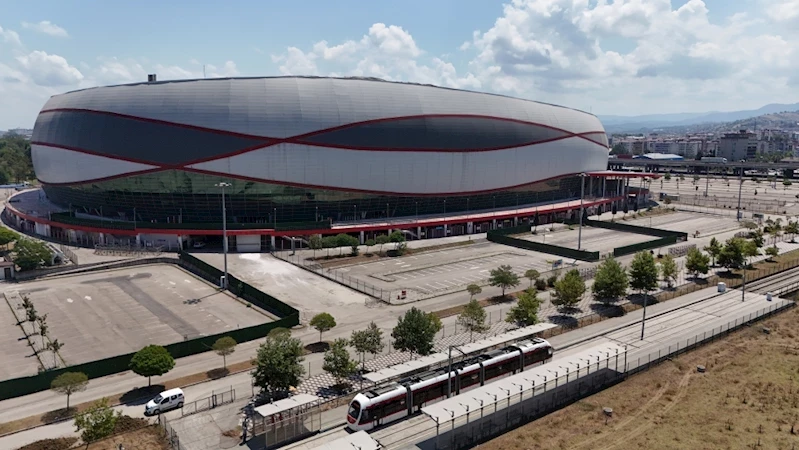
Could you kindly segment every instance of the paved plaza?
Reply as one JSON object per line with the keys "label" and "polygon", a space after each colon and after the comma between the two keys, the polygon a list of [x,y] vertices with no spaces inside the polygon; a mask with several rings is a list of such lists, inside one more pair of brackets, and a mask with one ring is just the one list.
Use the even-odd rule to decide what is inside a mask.
{"label": "paved plaza", "polygon": [[[501,265],[509,265],[521,276],[527,269],[534,269],[543,274],[552,270],[552,262],[562,259],[567,264],[586,265],[581,262],[558,257],[554,255],[531,251],[480,240],[470,245],[394,258],[383,258],[378,261],[336,268],[329,271],[335,274],[352,278],[384,290],[406,290],[424,295],[441,294],[462,290],[470,283],[486,285],[491,271]],[[631,219],[621,222],[640,226],[649,226],[692,234],[699,230],[700,236],[711,236],[740,229],[740,224],[733,218],[687,212],[675,212],[648,218]],[[613,248],[657,239],[651,236],[587,227],[582,227],[582,248],[604,254],[612,252]],[[558,226],[554,232],[549,232],[547,226],[539,226],[536,235],[526,234],[517,237],[576,249],[579,230]],[[607,220],[610,215],[605,215],[602,220]],[[621,213],[615,219],[621,221]]]}
{"label": "paved plaza", "polygon": [[[50,338],[65,344],[59,353],[68,366],[136,351],[149,344],[167,344],[268,322],[274,319],[259,310],[249,308],[226,293],[220,292],[213,286],[172,265],[148,265],[139,267],[37,281],[4,287],[9,297],[27,294],[40,316],[46,314]],[[19,327],[11,327],[12,331],[5,336],[8,343],[2,346],[16,349],[17,340],[23,336]],[[36,367],[28,364],[24,374],[32,375],[36,373]],[[4,312],[0,317],[9,322]]]}

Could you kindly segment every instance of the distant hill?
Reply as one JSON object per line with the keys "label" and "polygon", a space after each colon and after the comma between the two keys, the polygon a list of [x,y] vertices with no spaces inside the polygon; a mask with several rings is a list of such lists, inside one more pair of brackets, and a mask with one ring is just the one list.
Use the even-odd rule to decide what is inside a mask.
{"label": "distant hill", "polygon": [[748,110],[724,112],[690,113],[662,114],[635,116],[598,116],[608,133],[629,132],[650,132],[661,128],[696,125],[701,124],[734,122],[758,116],[768,115],[788,111],[799,111],[799,103],[792,104],[769,104],[755,110]]}
{"label": "distant hill", "polygon": [[740,120],[718,123],[706,123],[691,125],[664,127],[660,129],[663,133],[672,134],[699,133],[712,133],[717,134],[729,132],[733,132],[744,129],[752,131],[756,129],[764,129],[768,128],[799,131],[799,107],[794,111],[786,111],[770,114],[761,115]]}

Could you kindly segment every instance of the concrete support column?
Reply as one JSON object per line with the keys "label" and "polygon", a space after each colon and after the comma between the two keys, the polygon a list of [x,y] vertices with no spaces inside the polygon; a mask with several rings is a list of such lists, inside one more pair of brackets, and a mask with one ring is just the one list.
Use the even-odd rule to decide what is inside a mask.
{"label": "concrete support column", "polygon": [[360,233],[359,241],[362,246],[365,242],[365,233],[366,232],[362,231]]}
{"label": "concrete support column", "polygon": [[443,226],[444,233],[444,237],[448,236],[447,235],[448,230],[448,226],[449,225],[445,224]]}
{"label": "concrete support column", "polygon": [[271,237],[270,235],[270,244],[272,248],[272,249],[276,250],[276,238],[273,234]]}
{"label": "concrete support column", "polygon": [[514,226],[518,226],[519,219],[517,215],[515,218],[514,216]]}
{"label": "concrete support column", "polygon": [[473,234],[474,232],[474,223],[472,222],[467,222],[466,227],[466,234]]}
{"label": "concrete support column", "polygon": [[593,195],[593,177],[589,177],[589,181],[588,192],[589,197],[592,197]]}
{"label": "concrete support column", "polygon": [[421,235],[422,227],[418,226],[417,227],[417,239],[422,239]]}
{"label": "concrete support column", "polygon": [[137,233],[135,237],[137,246],[141,246],[141,234],[139,234]]}
{"label": "concrete support column", "polygon": [[498,229],[497,228],[497,221],[498,220],[494,219],[492,221],[492,230]]}

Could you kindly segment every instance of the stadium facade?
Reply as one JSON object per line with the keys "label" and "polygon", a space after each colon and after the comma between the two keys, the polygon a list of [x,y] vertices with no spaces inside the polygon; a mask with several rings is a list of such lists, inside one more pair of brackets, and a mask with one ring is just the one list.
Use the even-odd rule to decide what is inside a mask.
{"label": "stadium facade", "polygon": [[[131,236],[131,230],[148,229],[169,235],[218,234],[222,220],[220,183],[230,183],[225,189],[228,221],[232,234],[299,235],[312,232],[338,233],[346,224],[366,226],[368,230],[411,228],[430,218],[476,231],[481,227],[466,227],[469,218],[452,221],[450,217],[487,212],[488,222],[530,216],[529,208],[580,200],[582,175],[606,170],[609,144],[602,124],[594,115],[564,107],[484,93],[370,79],[298,77],[270,77],[151,82],[86,89],[51,97],[38,116],[31,139],[34,168],[48,201],[64,211],[48,214],[52,226]],[[585,195],[604,205],[622,193],[621,183],[585,182]]]}

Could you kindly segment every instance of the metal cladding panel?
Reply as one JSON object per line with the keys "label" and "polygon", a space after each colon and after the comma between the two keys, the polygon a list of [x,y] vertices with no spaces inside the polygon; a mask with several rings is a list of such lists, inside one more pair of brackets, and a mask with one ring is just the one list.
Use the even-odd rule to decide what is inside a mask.
{"label": "metal cladding panel", "polygon": [[139,172],[157,168],[154,166],[83,153],[54,147],[32,144],[31,149],[32,160],[36,170],[37,179],[45,183],[57,184],[66,183],[76,183],[88,180],[96,180],[105,179],[125,174]]}
{"label": "metal cladding panel", "polygon": [[576,133],[604,131],[598,119],[593,115],[562,107],[495,95],[420,85],[356,79],[286,77],[281,78],[231,79],[212,79],[150,83],[95,88],[54,96],[48,101],[43,110],[62,109],[89,109],[266,137],[285,138],[357,122],[409,116],[458,114],[503,118],[540,124]]}
{"label": "metal cladding panel", "polygon": [[537,145],[483,152],[420,152],[362,151],[284,143],[226,158],[190,165],[191,169],[252,179],[299,185],[327,187],[349,190],[409,194],[453,194],[497,190],[531,183],[540,180],[602,168],[606,165],[607,151],[586,139],[574,137]]}

